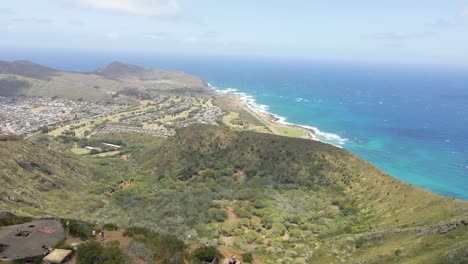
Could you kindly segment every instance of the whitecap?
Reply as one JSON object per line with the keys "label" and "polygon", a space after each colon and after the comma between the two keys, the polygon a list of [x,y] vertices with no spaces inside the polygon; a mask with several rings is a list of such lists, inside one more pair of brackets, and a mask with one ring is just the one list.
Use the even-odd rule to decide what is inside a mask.
{"label": "whitecap", "polygon": [[320,141],[324,141],[328,143],[334,144],[343,145],[349,140],[333,133],[324,132],[320,130],[316,127],[309,126],[305,125],[297,125],[299,126],[307,129],[312,130],[316,133],[315,134]]}
{"label": "whitecap", "polygon": [[[253,111],[271,115],[274,117],[274,122],[281,124],[301,127],[313,131],[319,141],[333,145],[340,148],[349,140],[341,137],[339,135],[322,131],[315,127],[310,126],[291,123],[287,121],[287,118],[276,114],[274,114],[268,111],[270,107],[266,105],[257,103],[256,99],[253,96],[243,92],[239,92],[236,88],[232,88],[220,89],[215,87],[208,83],[208,85],[214,89],[217,92],[221,94],[230,94],[237,95],[243,103]],[[295,100],[306,101],[305,99],[299,97]],[[322,102],[322,99],[315,99],[319,102]]]}
{"label": "whitecap", "polygon": [[296,97],[296,102],[310,102],[310,100],[299,97],[297,99]]}

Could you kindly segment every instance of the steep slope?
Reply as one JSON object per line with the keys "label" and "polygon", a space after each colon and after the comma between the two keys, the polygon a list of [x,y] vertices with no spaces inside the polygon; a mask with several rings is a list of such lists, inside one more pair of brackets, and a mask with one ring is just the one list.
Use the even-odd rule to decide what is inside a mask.
{"label": "steep slope", "polygon": [[[125,161],[115,158],[83,157],[79,160],[28,142],[2,142],[0,161],[3,181],[8,187],[3,196],[27,197],[20,201],[3,198],[2,207],[17,214],[37,215],[50,214],[104,223],[115,223],[121,226],[141,226],[158,232],[174,234],[190,243],[203,243],[221,244],[247,251],[253,251],[267,263],[371,263],[395,261],[402,263],[451,263],[464,258],[468,242],[468,202],[441,197],[397,180],[345,150],[318,142],[250,132],[237,132],[224,128],[196,125],[179,131],[176,136],[164,139],[140,135],[105,135],[126,142],[122,150],[131,160]],[[38,190],[37,174],[60,186],[60,190]]]}
{"label": "steep slope", "polygon": [[[370,263],[394,258],[402,262],[420,259],[427,263],[436,263],[464,253],[463,249],[468,243],[468,202],[438,196],[387,175],[367,162],[344,150],[323,143],[299,139],[294,139],[251,132],[234,132],[228,129],[202,126],[195,126],[180,131],[176,136],[164,141],[148,141],[143,145],[137,143],[143,139],[129,139],[135,165],[142,166],[144,178],[136,179],[135,186],[146,186],[118,192],[112,198],[113,221],[128,221],[114,212],[125,209],[133,216],[131,221],[157,230],[174,233],[182,237],[188,234],[199,238],[232,245],[242,249],[263,252],[267,262],[280,259],[289,263],[315,261],[319,263],[357,262],[366,260]],[[224,222],[223,210],[228,213],[232,207],[239,220]],[[199,224],[203,221],[211,223],[202,229]],[[100,216],[108,215],[109,211],[104,207]],[[149,208],[143,211],[141,207]]]}
{"label": "steep slope", "polygon": [[[83,193],[87,193],[93,189],[93,173],[81,162],[64,154],[49,150],[41,145],[21,140],[16,140],[12,141],[0,141],[0,211],[4,211],[15,212],[16,214],[30,216],[45,216],[50,215],[54,216],[58,209],[61,213],[68,211],[76,211],[78,207],[73,206],[85,204],[81,199]],[[87,204],[92,201],[86,201]]]}

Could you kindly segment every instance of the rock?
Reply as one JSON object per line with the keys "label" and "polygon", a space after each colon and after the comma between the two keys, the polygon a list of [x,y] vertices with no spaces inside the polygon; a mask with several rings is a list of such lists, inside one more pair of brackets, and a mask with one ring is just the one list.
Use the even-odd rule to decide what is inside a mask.
{"label": "rock", "polygon": [[381,233],[375,233],[371,235],[366,238],[368,241],[375,240],[380,240],[383,236],[383,234]]}
{"label": "rock", "polygon": [[426,229],[420,230],[422,229],[416,229],[416,235],[419,237],[429,235],[441,234],[445,234],[457,228],[460,224],[467,225],[468,221],[464,220],[459,220],[461,221],[454,221],[446,224],[435,226]]}

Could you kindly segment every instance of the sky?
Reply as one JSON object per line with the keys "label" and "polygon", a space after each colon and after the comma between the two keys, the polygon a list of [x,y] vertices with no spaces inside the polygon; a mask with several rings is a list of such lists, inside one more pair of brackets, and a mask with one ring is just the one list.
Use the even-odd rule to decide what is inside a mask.
{"label": "sky", "polygon": [[0,5],[0,50],[44,49],[179,54],[239,56],[264,56],[321,60],[366,61],[397,63],[468,64],[468,0],[287,0],[82,0],[1,0]]}

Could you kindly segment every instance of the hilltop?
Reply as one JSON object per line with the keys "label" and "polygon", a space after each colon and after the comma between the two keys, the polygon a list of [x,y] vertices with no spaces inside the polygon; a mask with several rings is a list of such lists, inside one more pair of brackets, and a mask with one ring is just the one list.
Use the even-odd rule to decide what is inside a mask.
{"label": "hilltop", "polygon": [[[447,261],[464,256],[468,242],[468,202],[439,196],[397,180],[345,150],[315,141],[291,138],[246,131],[238,132],[225,128],[201,125],[195,125],[181,130],[174,136],[166,139],[141,135],[112,134],[92,137],[98,141],[120,140],[123,147],[115,157],[95,156],[91,155],[77,156],[70,153],[65,140],[55,147],[63,150],[49,150],[40,144],[22,141],[0,142],[1,179],[8,187],[2,198],[1,210],[31,216],[51,215],[102,223],[113,223],[123,227],[140,226],[162,233],[174,234],[188,243],[212,243],[254,252],[267,263],[274,263],[279,259],[291,263],[338,263],[342,261],[357,263],[365,260],[369,263],[395,261],[403,263],[458,263]],[[128,162],[119,158],[119,154],[129,157]],[[18,192],[20,186],[31,186]]]}
{"label": "hilltop", "polygon": [[47,80],[50,78],[58,75],[58,71],[38,64],[33,63],[29,61],[0,61],[0,74],[5,74],[16,75],[42,80]]}
{"label": "hilltop", "polygon": [[[76,99],[98,102],[127,103],[137,103],[133,96],[141,94],[149,97],[163,93],[167,94],[180,93],[203,94],[211,91],[205,82],[198,78],[181,72],[173,71],[165,71],[140,67],[119,62],[115,62],[92,73],[84,73],[60,71],[26,61],[0,61],[0,96],[30,96],[57,97],[76,100]],[[132,91],[131,95],[127,91]]]}

